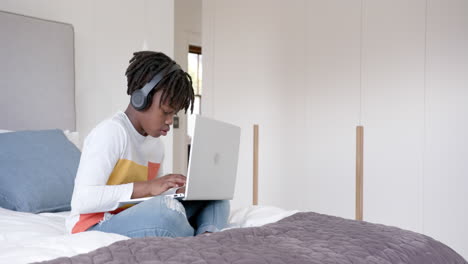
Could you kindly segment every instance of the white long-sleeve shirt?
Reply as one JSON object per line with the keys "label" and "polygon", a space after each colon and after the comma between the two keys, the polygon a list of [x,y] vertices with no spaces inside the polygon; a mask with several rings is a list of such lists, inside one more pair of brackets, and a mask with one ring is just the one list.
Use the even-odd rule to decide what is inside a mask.
{"label": "white long-sleeve shirt", "polygon": [[133,191],[133,182],[149,180],[162,175],[163,171],[161,167],[164,156],[164,146],[160,139],[149,136],[145,137],[138,133],[124,112],[118,112],[113,117],[102,122],[92,130],[85,140],[75,183],[71,204],[71,213],[66,222],[67,230],[72,233],[82,232],[102,220],[106,214],[119,212],[127,208],[118,208],[118,201],[129,199]]}

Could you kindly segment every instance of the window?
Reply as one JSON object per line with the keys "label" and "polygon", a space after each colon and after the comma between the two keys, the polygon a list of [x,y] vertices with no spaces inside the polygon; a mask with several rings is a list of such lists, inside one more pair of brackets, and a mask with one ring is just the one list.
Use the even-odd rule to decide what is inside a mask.
{"label": "window", "polygon": [[191,75],[195,95],[193,113],[188,112],[187,117],[187,132],[190,137],[194,136],[193,135],[195,116],[197,114],[201,114],[202,87],[202,50],[200,46],[195,46],[189,45],[188,62],[188,73]]}

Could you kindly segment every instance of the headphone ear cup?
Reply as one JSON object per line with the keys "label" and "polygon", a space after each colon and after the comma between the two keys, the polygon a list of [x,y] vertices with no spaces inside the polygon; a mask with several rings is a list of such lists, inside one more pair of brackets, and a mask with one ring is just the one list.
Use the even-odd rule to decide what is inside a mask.
{"label": "headphone ear cup", "polygon": [[133,92],[131,96],[131,103],[134,108],[140,111],[145,109],[147,105],[147,98],[143,93],[141,90],[137,90]]}

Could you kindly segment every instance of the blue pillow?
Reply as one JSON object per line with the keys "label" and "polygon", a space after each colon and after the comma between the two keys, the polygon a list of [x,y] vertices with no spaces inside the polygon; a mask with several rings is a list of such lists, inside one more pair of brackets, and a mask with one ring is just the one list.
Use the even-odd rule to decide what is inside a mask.
{"label": "blue pillow", "polygon": [[67,139],[62,130],[22,131],[0,134],[0,207],[12,210],[33,213],[66,211],[70,210],[71,198],[76,174],[80,158],[80,151]]}

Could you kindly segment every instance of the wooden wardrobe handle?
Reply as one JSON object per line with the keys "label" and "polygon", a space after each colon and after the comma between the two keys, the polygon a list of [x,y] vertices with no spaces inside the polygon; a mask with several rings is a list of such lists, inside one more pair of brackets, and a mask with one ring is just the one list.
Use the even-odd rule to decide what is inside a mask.
{"label": "wooden wardrobe handle", "polygon": [[356,129],[356,220],[363,221],[363,136],[364,130],[363,126],[357,126]]}
{"label": "wooden wardrobe handle", "polygon": [[258,152],[259,134],[259,127],[256,123],[253,127],[253,205],[258,205],[258,158],[259,150]]}

